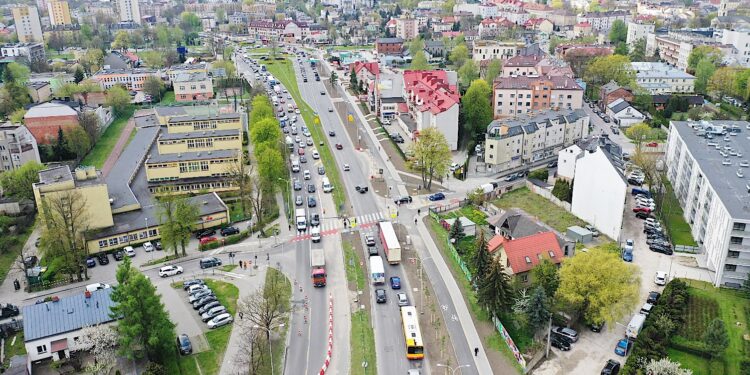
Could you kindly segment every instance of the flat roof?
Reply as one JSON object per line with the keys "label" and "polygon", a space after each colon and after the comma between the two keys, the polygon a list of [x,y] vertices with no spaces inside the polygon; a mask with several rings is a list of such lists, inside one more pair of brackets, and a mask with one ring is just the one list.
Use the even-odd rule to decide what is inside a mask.
{"label": "flat roof", "polygon": [[213,151],[192,152],[174,153],[165,154],[151,153],[146,159],[145,163],[162,163],[182,161],[209,160],[211,159],[228,158],[236,156],[238,150],[215,150]]}
{"label": "flat roof", "polygon": [[24,335],[24,341],[29,342],[43,338],[76,331],[85,327],[111,322],[116,319],[110,316],[111,308],[116,304],[111,300],[112,288],[94,291],[88,299],[83,292],[70,296],[61,298],[56,302],[52,301],[38,304],[33,304],[22,307]]}
{"label": "flat roof", "polygon": [[171,124],[174,123],[194,121],[222,120],[225,119],[240,119],[240,113],[221,113],[219,114],[211,114],[195,115],[177,116],[171,117],[167,122]]}
{"label": "flat roof", "polygon": [[[716,121],[697,122],[675,121],[671,122],[670,129],[676,131],[693,157],[709,183],[730,214],[735,219],[750,220],[750,195],[748,187],[750,183],[750,168],[740,167],[739,162],[750,160],[750,131],[748,127],[750,123],[746,121]],[[727,129],[733,126],[739,127],[739,134],[726,136],[718,135],[710,140],[697,134],[697,131],[691,125],[701,128],[705,126],[722,126]],[[743,156],[722,156],[716,146],[708,146],[709,143],[716,144],[726,151],[725,147],[731,147],[731,151],[739,152]],[[742,170],[745,175],[744,179],[737,176],[738,170]],[[725,160],[729,161],[732,165],[722,165]]]}
{"label": "flat roof", "polygon": [[173,140],[186,139],[203,138],[214,137],[233,136],[237,136],[241,133],[239,129],[230,129],[226,130],[221,130],[199,131],[184,133],[169,133],[162,131],[159,136],[157,140]]}
{"label": "flat roof", "polygon": [[[156,137],[160,128],[157,120],[157,125],[147,126],[138,126],[138,130],[133,138],[120,155],[112,168],[106,178],[109,196],[112,200],[111,209],[116,210],[122,207],[138,204],[144,205],[149,202],[147,196],[149,195],[135,194],[133,186],[139,183],[137,175],[142,162]],[[153,116],[136,117],[136,122],[141,118],[148,118]]]}

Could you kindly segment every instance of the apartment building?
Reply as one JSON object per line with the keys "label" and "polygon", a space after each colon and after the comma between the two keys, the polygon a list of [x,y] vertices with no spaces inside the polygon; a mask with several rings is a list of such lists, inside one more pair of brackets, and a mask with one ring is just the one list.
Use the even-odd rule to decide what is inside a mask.
{"label": "apartment building", "polygon": [[116,85],[124,85],[128,90],[139,91],[143,90],[143,84],[146,78],[153,76],[158,78],[159,74],[157,70],[144,68],[137,68],[133,69],[103,69],[99,71],[92,76],[90,78],[98,82],[102,89],[106,90]]}
{"label": "apartment building", "polygon": [[643,21],[632,21],[628,23],[628,29],[627,33],[626,42],[629,45],[631,45],[639,40],[646,39],[647,35],[654,32],[655,28],[655,24],[645,23],[641,22]]}
{"label": "apartment building", "polygon": [[208,74],[208,64],[204,62],[192,64],[183,64],[170,66],[166,71],[166,75],[167,79],[171,82],[175,80],[179,74],[184,74],[201,73]]}
{"label": "apartment building", "polygon": [[73,24],[69,7],[68,1],[64,0],[47,0],[47,8],[49,16],[50,23],[52,26],[69,25]]}
{"label": "apartment building", "polygon": [[34,162],[41,163],[37,142],[29,130],[24,125],[8,123],[0,125],[0,168],[4,171],[16,170],[28,162]]}
{"label": "apartment building", "polygon": [[18,43],[14,44],[5,44],[0,47],[0,55],[3,57],[17,57],[24,58],[30,62],[42,61],[46,61],[46,52],[43,43]]}
{"label": "apartment building", "polygon": [[623,10],[614,10],[616,11],[596,12],[589,12],[579,15],[577,19],[578,22],[587,22],[591,24],[593,30],[598,31],[608,31],[616,20],[621,20],[627,24],[630,20],[630,12]]}
{"label": "apartment building", "polygon": [[534,75],[497,77],[493,85],[493,106],[495,118],[513,116],[525,113],[543,111],[549,109],[566,109],[571,110],[580,109],[583,104],[583,90],[574,79],[564,76]]}
{"label": "apartment building", "polygon": [[715,286],[738,288],[742,285],[750,271],[750,165],[748,159],[750,144],[746,141],[744,133],[750,126],[746,121],[677,122],[673,121],[670,126],[666,155],[667,176],[684,213],[684,218],[690,226],[692,236],[699,243],[708,268],[716,274],[713,281]]}
{"label": "apartment building", "polygon": [[376,52],[381,55],[401,55],[403,51],[404,40],[400,38],[378,38],[375,44],[376,48]]}
{"label": "apartment building", "polygon": [[589,131],[589,116],[581,109],[571,110],[565,109],[560,111],[548,110],[537,113],[521,115],[511,119],[500,119],[492,121],[488,126],[485,144],[485,162],[495,167],[495,172],[500,172],[516,168],[556,156],[562,149],[587,136]]}
{"label": "apartment building", "polygon": [[411,40],[415,38],[418,34],[419,30],[418,21],[414,18],[396,18],[396,37],[405,40]]}
{"label": "apartment building", "polygon": [[265,40],[278,39],[287,36],[294,40],[301,40],[303,32],[302,27],[308,27],[300,22],[299,26],[295,21],[283,20],[285,21],[257,20],[249,22],[248,29],[250,35],[256,35],[256,38]]}
{"label": "apartment building", "polygon": [[412,71],[408,70],[403,72],[404,95],[407,105],[416,123],[416,129],[411,129],[418,132],[430,128],[436,128],[444,135],[449,146],[452,151],[457,150],[458,146],[458,131],[459,125],[458,121],[460,100],[457,83],[457,76],[455,72],[442,70],[424,71]]}
{"label": "apartment building", "polygon": [[121,22],[130,22],[138,24],[141,24],[141,14],[138,0],[115,0],[115,8]]}
{"label": "apartment building", "polygon": [[746,68],[750,67],[750,29],[741,29],[733,30],[721,29],[716,31],[717,40],[722,44],[734,46],[734,51],[729,57],[733,58],[740,65]]}
{"label": "apartment building", "polygon": [[206,73],[200,72],[194,73],[182,73],[176,76],[172,82],[176,101],[181,102],[197,101],[210,99],[214,97],[214,92],[212,80]]}
{"label": "apartment building", "polygon": [[491,60],[498,59],[505,60],[518,55],[520,50],[525,47],[525,43],[521,42],[505,42],[490,40],[479,40],[474,42],[472,50],[472,59],[477,62],[480,62],[484,60]]}
{"label": "apartment building", "polygon": [[565,62],[555,58],[549,57],[543,53],[530,53],[532,54],[514,56],[505,61],[502,67],[501,77],[536,75],[563,76],[574,79],[574,74],[571,68]]}
{"label": "apartment building", "polygon": [[17,5],[11,8],[18,38],[19,43],[44,43],[43,35],[37,7],[33,6]]}
{"label": "apartment building", "polygon": [[732,55],[734,48],[732,45],[727,45],[719,43],[701,34],[689,32],[670,32],[666,34],[659,34],[651,33],[647,35],[646,56],[652,56],[658,51],[661,59],[668,64],[676,67],[682,70],[686,70],[688,65],[688,59],[693,49],[698,46],[703,45],[710,45],[719,48],[725,56]]}
{"label": "apartment building", "polygon": [[31,107],[24,115],[24,123],[39,144],[49,144],[53,143],[57,140],[59,130],[68,131],[73,129],[79,126],[79,118],[76,110],[65,104],[47,102]]}
{"label": "apartment building", "polygon": [[636,81],[638,85],[648,91],[653,95],[662,94],[685,93],[693,93],[694,89],[695,77],[681,70],[667,64],[658,62],[634,62],[630,64],[636,73]]}

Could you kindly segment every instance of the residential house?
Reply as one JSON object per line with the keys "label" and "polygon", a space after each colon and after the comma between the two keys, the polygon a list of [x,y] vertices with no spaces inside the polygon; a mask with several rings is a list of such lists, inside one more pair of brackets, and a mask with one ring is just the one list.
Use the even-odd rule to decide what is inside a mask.
{"label": "residential house", "polygon": [[30,95],[33,103],[39,103],[47,101],[52,95],[51,85],[47,82],[27,82],[26,85]]}
{"label": "residential house", "polygon": [[65,104],[55,103],[44,103],[32,107],[24,114],[24,123],[39,144],[49,144],[53,143],[57,140],[59,130],[67,131],[79,126],[79,121],[78,112]]}
{"label": "residential house", "polygon": [[614,54],[614,47],[610,46],[600,45],[562,44],[559,44],[555,49],[555,56],[564,59],[568,55],[593,57],[608,56]]}
{"label": "residential house", "polygon": [[371,110],[375,111],[381,122],[390,121],[402,114],[406,114],[409,110],[403,95],[404,89],[404,83],[402,74],[381,73],[378,78],[377,84],[373,85],[373,90],[370,91],[371,95],[367,98]]}
{"label": "residential house", "polygon": [[[666,107],[669,100],[673,95],[659,94],[661,95],[652,95],[652,103],[656,110],[664,110]],[[701,106],[704,104],[705,100],[702,95],[680,95],[679,97],[686,100],[690,108]]]}
{"label": "residential house", "polygon": [[481,17],[483,19],[492,18],[498,16],[499,9],[495,4],[489,3],[460,3],[453,6],[453,12],[465,12],[469,13],[473,16],[477,17]]}
{"label": "residential house", "polygon": [[578,23],[577,19],[577,15],[573,11],[565,9],[554,9],[547,17],[556,27],[561,28],[568,28],[573,26]]}
{"label": "residential house", "polygon": [[404,40],[400,38],[378,38],[375,43],[376,51],[380,55],[401,55],[403,50]]}
{"label": "residential house", "polygon": [[631,126],[632,125],[644,122],[646,118],[645,115],[633,107],[628,102],[621,98],[614,101],[607,106],[606,114],[610,116],[615,124],[622,128]]}
{"label": "residential house", "polygon": [[555,264],[560,264],[564,256],[563,250],[561,248],[555,233],[547,231],[513,239],[494,240],[499,244],[495,249],[494,256],[496,256],[504,267],[504,271],[511,276],[516,281],[523,285],[530,285],[532,281],[531,274],[531,270],[545,260],[547,260]]}
{"label": "residential house", "polygon": [[650,33],[647,35],[646,56],[652,56],[658,51],[660,59],[664,62],[681,70],[686,70],[688,66],[688,59],[693,49],[698,46],[705,45],[712,46],[718,48],[724,56],[730,56],[734,54],[735,47],[732,45],[721,44],[701,33],[688,31],[680,32],[673,31],[666,34]]}
{"label": "residential house", "polygon": [[177,65],[170,66],[166,71],[166,76],[168,81],[171,82],[176,79],[178,75],[185,74],[202,73],[208,75],[208,64],[204,62],[200,62],[198,63],[188,63]]}
{"label": "residential house", "polygon": [[36,140],[26,126],[8,122],[0,126],[0,168],[4,171],[16,170],[26,163],[31,162],[41,163],[40,156]]}
{"label": "residential house", "polygon": [[405,17],[395,18],[396,24],[396,37],[405,40],[411,40],[415,38],[418,34],[419,28],[417,24],[417,19]]}
{"label": "residential house", "polygon": [[485,146],[485,163],[492,165],[499,172],[517,168],[547,159],[558,154],[560,150],[573,144],[588,135],[590,118],[582,109],[568,110],[563,109],[558,111],[551,110],[518,116],[510,119],[495,120],[488,125]]}
{"label": "residential house", "polygon": [[681,70],[660,62],[632,62],[631,65],[636,74],[636,81],[638,85],[648,91],[653,95],[658,94],[687,93],[694,93],[695,77]]}
{"label": "residential house", "polygon": [[194,73],[182,73],[177,75],[172,81],[175,95],[175,100],[179,102],[184,102],[208,100],[214,97],[214,90],[211,78],[204,72],[196,72]]}
{"label": "residential house", "polygon": [[599,95],[600,103],[599,101],[600,108],[602,111],[606,110],[607,106],[613,102],[619,99],[623,99],[627,102],[632,102],[634,99],[634,95],[629,88],[622,87],[613,80],[608,83],[604,85],[600,86]]}
{"label": "residential house", "polygon": [[50,301],[42,303],[30,304],[22,307],[23,323],[23,338],[29,364],[49,359],[55,362],[70,358],[72,353],[81,350],[83,329],[87,327],[98,326],[112,326],[118,318],[112,316],[112,308],[116,305],[111,296],[114,289],[108,288],[89,292],[82,292],[64,297],[55,297]]}
{"label": "residential house", "polygon": [[544,33],[548,35],[552,33],[554,28],[554,24],[549,20],[545,18],[533,18],[526,21],[523,26],[527,29],[536,31]]}
{"label": "residential house", "polygon": [[350,71],[354,71],[358,82],[361,82],[362,87],[368,88],[372,83],[376,81],[378,76],[380,73],[378,62],[375,61],[371,62],[364,62],[356,61],[349,65]]}
{"label": "residential house", "polygon": [[522,211],[515,209],[508,209],[487,219],[489,228],[496,234],[500,235],[509,240],[517,239],[545,232],[551,232],[555,233],[559,244],[565,256],[573,256],[575,248],[575,243],[567,239],[546,224],[529,215]]}
{"label": "residential house", "polygon": [[415,132],[422,131],[427,128],[437,128],[445,137],[450,149],[454,152],[458,147],[458,121],[460,97],[457,85],[457,75],[453,72],[441,70],[421,71],[405,70],[403,74],[404,90],[404,97],[416,124]]}
{"label": "residential house", "polygon": [[445,48],[444,43],[440,40],[428,40],[424,42],[424,50],[429,56],[428,60],[438,60],[442,61],[447,56],[447,52]]}
{"label": "residential house", "polygon": [[501,76],[505,77],[516,76],[531,76],[535,75],[562,76],[571,78],[575,77],[570,67],[565,63],[557,59],[552,58],[540,51],[538,53],[522,54],[511,58],[505,61],[502,68]]}
{"label": "residential house", "polygon": [[[683,213],[683,218],[690,227],[690,233],[701,249],[701,259],[706,262],[715,286],[740,288],[747,279],[750,267],[750,212],[747,208],[750,201],[749,165],[750,143],[746,138],[745,129],[750,129],[750,122],[744,121],[714,121],[691,122],[671,121],[665,156],[666,173]],[[718,135],[723,134],[727,135],[721,143],[724,147],[724,155],[720,156],[715,146],[716,140],[707,138],[711,134]]]}
{"label": "residential house", "polygon": [[500,35],[504,32],[515,27],[515,23],[505,18],[486,18],[481,21],[478,26],[479,37],[483,39],[488,39],[496,37]]}
{"label": "residential house", "polygon": [[248,32],[252,35],[256,35],[256,38],[264,40],[274,40],[285,39],[291,42],[300,41],[302,40],[303,29],[308,25],[289,20],[275,21],[270,20],[255,20],[250,22],[248,26]]}
{"label": "residential house", "polygon": [[493,84],[493,110],[495,118],[512,116],[532,112],[544,111],[548,109],[566,109],[571,110],[580,109],[583,104],[583,90],[574,79],[562,76],[534,75],[497,77]]}
{"label": "residential house", "polygon": [[99,83],[102,89],[106,90],[116,85],[123,85],[129,90],[138,91],[142,91],[144,81],[149,77],[155,77],[159,78],[159,74],[156,70],[144,68],[138,68],[134,69],[101,69],[90,78]]}
{"label": "residential house", "polygon": [[520,42],[503,42],[491,40],[479,40],[473,43],[472,54],[472,59],[477,62],[480,62],[484,60],[492,60],[497,59],[506,60],[514,56],[518,55],[520,49],[524,47],[526,43]]}
{"label": "residential house", "polygon": [[[581,151],[575,161],[575,173],[573,179],[573,195],[571,205],[571,213],[584,220],[615,241],[619,241],[628,186],[624,173],[624,163],[621,156],[621,148],[606,137],[602,137],[579,143]],[[560,153],[565,153],[566,149]]]}
{"label": "residential house", "polygon": [[584,21],[585,22],[580,22],[576,23],[573,27],[573,36],[576,38],[581,38],[589,36],[593,34],[593,28],[590,22]]}

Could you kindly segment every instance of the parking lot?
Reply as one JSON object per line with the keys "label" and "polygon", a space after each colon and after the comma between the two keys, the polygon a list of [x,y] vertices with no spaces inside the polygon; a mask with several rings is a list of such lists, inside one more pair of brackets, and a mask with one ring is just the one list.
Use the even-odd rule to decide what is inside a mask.
{"label": "parking lot", "polygon": [[608,359],[615,359],[623,365],[626,359],[615,354],[614,349],[618,340],[624,338],[625,328],[632,317],[638,312],[645,301],[650,291],[662,291],[663,287],[654,284],[654,278],[657,271],[667,272],[671,279],[677,277],[711,281],[711,275],[709,271],[698,266],[703,263],[700,255],[675,253],[671,256],[650,251],[646,242],[646,236],[643,232],[643,220],[637,219],[632,210],[635,206],[633,197],[630,193],[631,186],[629,186],[623,222],[622,243],[627,239],[634,239],[633,262],[641,271],[640,298],[632,313],[620,319],[614,327],[605,325],[600,333],[593,332],[587,327],[575,327],[579,333],[579,341],[573,344],[570,351],[564,352],[553,348],[549,359],[534,370],[534,374],[592,374],[599,373]]}

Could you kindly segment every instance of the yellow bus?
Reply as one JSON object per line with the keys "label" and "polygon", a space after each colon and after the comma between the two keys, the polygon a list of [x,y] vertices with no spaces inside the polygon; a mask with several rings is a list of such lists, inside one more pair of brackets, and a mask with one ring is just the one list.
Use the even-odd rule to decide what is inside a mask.
{"label": "yellow bus", "polygon": [[409,359],[419,360],[424,358],[424,352],[423,343],[419,326],[416,308],[412,306],[404,306],[400,308],[402,320],[403,330],[405,338],[407,357]]}

